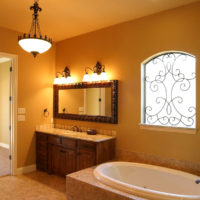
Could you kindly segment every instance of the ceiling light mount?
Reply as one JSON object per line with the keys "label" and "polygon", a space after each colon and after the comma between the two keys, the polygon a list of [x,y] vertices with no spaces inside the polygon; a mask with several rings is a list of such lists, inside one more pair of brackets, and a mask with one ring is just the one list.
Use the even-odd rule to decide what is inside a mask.
{"label": "ceiling light mount", "polygon": [[31,27],[29,33],[27,34],[23,33],[25,34],[18,36],[18,42],[21,47],[26,51],[30,53],[32,53],[33,56],[36,57],[38,53],[43,53],[50,49],[52,45],[52,39],[48,38],[46,35],[43,37],[40,30],[39,20],[38,13],[42,11],[42,8],[39,7],[38,0],[34,0],[34,5],[30,7],[30,10],[33,10],[33,15]]}

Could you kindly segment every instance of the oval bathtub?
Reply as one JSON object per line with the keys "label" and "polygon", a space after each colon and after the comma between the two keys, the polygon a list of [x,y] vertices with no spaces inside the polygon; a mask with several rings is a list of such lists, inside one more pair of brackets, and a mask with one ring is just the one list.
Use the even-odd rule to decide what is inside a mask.
{"label": "oval bathtub", "polygon": [[180,171],[162,167],[151,165],[137,163],[125,162],[111,162],[97,166],[94,172],[95,177],[101,182],[116,189],[129,193],[133,195],[149,199],[164,200],[200,200],[200,184],[195,183],[196,180],[200,179],[200,177],[187,173]]}

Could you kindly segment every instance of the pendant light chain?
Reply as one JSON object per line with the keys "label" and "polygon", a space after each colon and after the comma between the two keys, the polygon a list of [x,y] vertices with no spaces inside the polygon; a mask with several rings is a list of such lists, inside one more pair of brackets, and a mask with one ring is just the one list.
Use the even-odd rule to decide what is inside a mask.
{"label": "pendant light chain", "polygon": [[30,7],[30,10],[34,10],[32,22],[31,28],[29,34],[34,37],[38,37],[37,36],[38,33],[39,37],[41,37],[41,33],[39,23],[38,12],[40,12],[43,10],[39,7],[38,2],[39,1],[35,0],[34,3],[34,5]]}

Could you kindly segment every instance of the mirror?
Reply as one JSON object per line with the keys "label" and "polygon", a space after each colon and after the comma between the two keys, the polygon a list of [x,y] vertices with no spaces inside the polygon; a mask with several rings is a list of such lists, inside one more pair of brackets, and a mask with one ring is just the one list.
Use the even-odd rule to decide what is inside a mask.
{"label": "mirror", "polygon": [[107,116],[111,117],[111,88],[86,88],[84,89],[79,89],[63,90],[59,90],[59,101],[58,105],[59,109],[59,113],[82,114],[81,115]]}
{"label": "mirror", "polygon": [[78,120],[95,121],[111,123],[117,123],[117,99],[118,81],[114,80],[116,81],[112,81],[100,83],[79,83],[71,85],[54,85],[54,117],[57,118],[73,119]]}

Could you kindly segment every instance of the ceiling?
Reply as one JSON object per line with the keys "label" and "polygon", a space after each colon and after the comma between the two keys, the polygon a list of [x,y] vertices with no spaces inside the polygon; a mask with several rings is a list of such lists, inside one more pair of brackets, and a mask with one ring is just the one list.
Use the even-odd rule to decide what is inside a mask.
{"label": "ceiling", "polygon": [[0,57],[0,63],[2,63],[12,60],[10,58],[4,57]]}
{"label": "ceiling", "polygon": [[[54,41],[58,41],[96,30],[113,25],[148,15],[180,6],[199,1],[200,0],[39,0],[39,5],[44,9],[40,14],[40,22],[41,32],[53,38]],[[21,32],[28,33],[30,28],[32,11],[28,8],[33,4],[33,0],[0,0],[0,6],[1,10],[0,15],[0,27],[3,27]]]}

